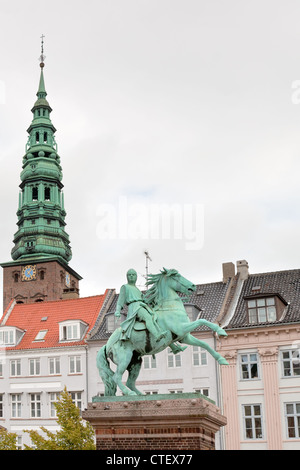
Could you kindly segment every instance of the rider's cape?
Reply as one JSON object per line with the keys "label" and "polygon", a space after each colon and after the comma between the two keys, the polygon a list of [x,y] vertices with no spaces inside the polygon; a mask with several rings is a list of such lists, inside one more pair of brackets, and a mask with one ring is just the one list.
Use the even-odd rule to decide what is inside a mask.
{"label": "rider's cape", "polygon": [[151,309],[147,304],[140,300],[136,300],[138,301],[134,301],[128,305],[128,312],[127,319],[122,322],[120,326],[122,331],[121,332],[120,340],[125,340],[130,339],[137,317],[138,312],[141,307],[145,308],[149,313],[149,314],[153,315],[153,313]]}

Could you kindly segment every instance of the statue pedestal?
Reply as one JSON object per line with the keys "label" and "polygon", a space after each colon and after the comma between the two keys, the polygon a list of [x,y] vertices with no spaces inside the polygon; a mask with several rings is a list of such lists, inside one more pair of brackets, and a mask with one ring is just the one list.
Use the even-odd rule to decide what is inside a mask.
{"label": "statue pedestal", "polygon": [[215,434],[227,421],[213,401],[197,393],[185,393],[181,394],[108,397],[94,397],[93,402],[88,404],[88,408],[82,413],[82,417],[92,425],[95,431],[96,437],[97,450],[210,450],[215,449]]}

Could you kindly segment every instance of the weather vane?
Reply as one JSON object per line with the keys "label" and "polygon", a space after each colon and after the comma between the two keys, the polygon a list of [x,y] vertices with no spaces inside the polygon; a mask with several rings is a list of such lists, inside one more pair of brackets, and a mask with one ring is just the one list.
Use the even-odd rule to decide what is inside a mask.
{"label": "weather vane", "polygon": [[39,58],[40,62],[40,67],[44,67],[44,61],[46,57],[44,54],[44,37],[45,37],[42,33],[41,40],[41,54]]}

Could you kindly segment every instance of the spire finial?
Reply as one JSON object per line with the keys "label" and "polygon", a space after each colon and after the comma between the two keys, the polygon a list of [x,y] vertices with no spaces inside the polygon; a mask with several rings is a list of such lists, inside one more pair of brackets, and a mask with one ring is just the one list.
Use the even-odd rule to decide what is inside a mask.
{"label": "spire finial", "polygon": [[44,61],[46,57],[44,54],[44,37],[45,37],[42,33],[41,40],[41,54],[39,58],[40,62],[40,67],[43,68],[44,66]]}

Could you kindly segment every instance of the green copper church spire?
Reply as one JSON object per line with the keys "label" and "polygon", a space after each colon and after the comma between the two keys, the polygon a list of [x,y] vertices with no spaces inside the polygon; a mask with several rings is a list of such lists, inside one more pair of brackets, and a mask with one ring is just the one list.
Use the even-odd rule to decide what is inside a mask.
{"label": "green copper church spire", "polygon": [[68,234],[64,230],[66,213],[64,209],[63,194],[62,174],[55,136],[56,130],[51,121],[50,116],[52,110],[46,98],[47,96],[44,77],[44,36],[42,36],[42,43],[40,61],[40,78],[36,101],[32,109],[33,119],[27,131],[29,135],[26,147],[26,152],[23,158],[23,165],[21,175],[18,215],[18,230],[14,237],[14,246],[11,253],[13,260],[34,260],[56,257],[66,264],[72,256]]}
{"label": "green copper church spire", "polygon": [[37,94],[37,95],[40,99],[45,98],[47,94],[45,88],[44,78],[43,71],[42,63],[40,64],[41,68],[41,73],[40,77],[39,88]]}

